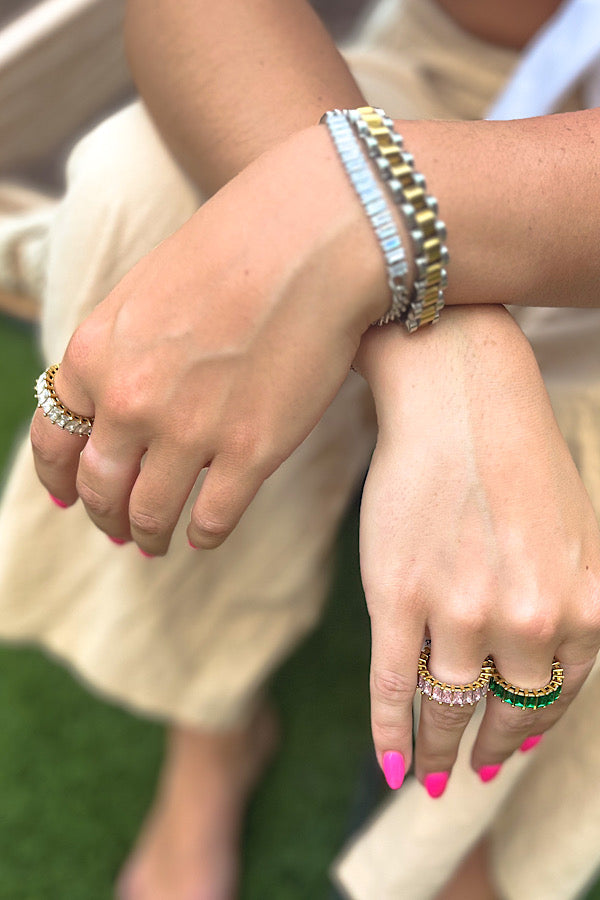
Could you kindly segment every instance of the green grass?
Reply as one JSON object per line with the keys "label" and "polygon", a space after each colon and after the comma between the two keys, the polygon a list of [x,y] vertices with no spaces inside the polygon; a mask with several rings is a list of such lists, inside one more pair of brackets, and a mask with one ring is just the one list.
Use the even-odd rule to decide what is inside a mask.
{"label": "green grass", "polygon": [[[0,649],[0,900],[93,900],[111,897],[111,883],[130,846],[150,798],[161,756],[162,728],[137,719],[91,696],[65,671],[36,650],[6,647]],[[367,682],[368,656],[368,623],[362,600],[356,560],[356,516],[349,518],[340,544],[333,600],[323,625],[279,672],[272,690],[286,737],[282,751],[253,804],[248,820],[242,896],[245,900],[324,900],[331,895],[325,871],[346,835],[353,796],[369,750]],[[0,344],[4,389],[0,402],[0,422],[21,422],[24,428],[33,410],[32,384],[40,369],[30,330],[10,322],[0,322]],[[12,431],[0,431],[0,465],[5,466],[15,438]]]}
{"label": "green grass", "polygon": [[[112,882],[131,844],[152,792],[162,750],[162,729],[155,724],[139,720],[89,695],[69,674],[35,650],[6,647],[0,653],[0,900],[110,900]],[[280,671],[273,685],[273,695],[281,713],[286,742],[251,807],[245,842],[242,900],[327,900],[330,896],[326,869],[347,834],[351,818],[359,817],[381,789],[381,779],[365,792],[365,768],[370,756],[367,685],[369,637],[356,560],[356,514],[354,510],[346,522],[338,547],[337,570],[328,609],[322,625]],[[3,389],[0,399],[0,422],[26,423],[33,409],[32,383],[40,368],[29,330],[9,322],[0,322],[0,350]],[[5,466],[14,440],[14,431],[0,431],[0,465]],[[600,900],[598,885],[587,900]]]}

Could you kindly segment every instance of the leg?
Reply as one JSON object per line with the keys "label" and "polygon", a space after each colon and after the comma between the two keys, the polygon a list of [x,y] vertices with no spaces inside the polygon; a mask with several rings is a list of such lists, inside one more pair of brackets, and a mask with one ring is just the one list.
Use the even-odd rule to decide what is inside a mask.
{"label": "leg", "polygon": [[[366,464],[372,443],[372,410],[362,379],[351,376],[319,425],[299,449],[265,484],[233,535],[222,548],[205,554],[191,552],[185,538],[186,509],[166,559],[144,560],[132,546],[116,547],[93,527],[78,504],[65,512],[53,506],[36,480],[28,447],[24,445],[11,474],[0,513],[0,634],[7,639],[38,641],[64,659],[100,692],[136,710],[173,723],[155,804],[119,884],[120,897],[177,900],[231,898],[235,890],[238,834],[247,796],[273,748],[273,723],[259,716],[250,726],[242,727],[268,674],[316,621],[326,592],[329,551],[348,496]],[[42,320],[43,345],[47,360],[60,359],[72,331],[138,259],[191,215],[200,201],[167,155],[140,105],[110,119],[79,145],[68,164],[68,193],[54,217],[49,242],[47,285]]]}
{"label": "leg", "polygon": [[494,887],[491,880],[488,858],[488,847],[487,840],[484,836],[462,861],[450,880],[437,896],[435,900],[499,900],[499,896]]}
{"label": "leg", "polygon": [[136,846],[119,879],[117,890],[118,900],[229,900],[236,894],[239,849],[238,844],[243,815],[248,797],[275,750],[277,729],[274,714],[265,706],[260,709],[245,727],[220,733],[205,732],[189,728],[173,727],[169,731],[165,758],[153,806],[142,829]]}

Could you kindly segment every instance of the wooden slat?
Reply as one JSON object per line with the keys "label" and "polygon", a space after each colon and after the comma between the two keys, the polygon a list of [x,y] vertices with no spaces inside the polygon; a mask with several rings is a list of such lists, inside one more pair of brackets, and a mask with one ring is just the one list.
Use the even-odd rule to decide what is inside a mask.
{"label": "wooden slat", "polygon": [[0,32],[0,169],[44,157],[114,99],[122,95],[131,83],[124,56],[122,37],[123,0],[44,0]]}

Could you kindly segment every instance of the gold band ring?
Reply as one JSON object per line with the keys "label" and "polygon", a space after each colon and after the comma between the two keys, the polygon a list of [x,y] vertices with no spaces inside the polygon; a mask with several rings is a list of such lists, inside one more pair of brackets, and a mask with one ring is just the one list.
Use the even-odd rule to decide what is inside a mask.
{"label": "gold band ring", "polygon": [[434,700],[440,704],[461,706],[474,704],[484,697],[488,690],[493,670],[493,664],[490,657],[486,658],[477,679],[465,685],[458,685],[442,682],[431,675],[428,668],[431,646],[425,646],[421,652],[418,664],[418,690],[430,700]]}
{"label": "gold band ring", "polygon": [[489,686],[490,693],[502,701],[514,707],[530,709],[539,709],[550,705],[556,701],[561,694],[564,678],[564,671],[559,661],[555,658],[552,665],[551,678],[543,688],[533,690],[520,688],[509,682],[500,675],[494,664]]}
{"label": "gold band ring", "polygon": [[43,411],[44,416],[48,417],[52,423],[72,434],[84,436],[89,436],[92,430],[94,419],[90,417],[81,416],[68,409],[59,399],[54,388],[54,380],[59,368],[58,363],[48,367],[38,378],[35,385],[35,394],[39,408]]}

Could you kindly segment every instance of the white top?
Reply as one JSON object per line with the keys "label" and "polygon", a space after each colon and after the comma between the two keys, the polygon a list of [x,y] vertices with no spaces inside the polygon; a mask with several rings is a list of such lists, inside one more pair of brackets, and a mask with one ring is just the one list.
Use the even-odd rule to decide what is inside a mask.
{"label": "white top", "polygon": [[600,0],[565,0],[555,14],[537,34],[526,49],[512,77],[490,111],[488,118],[500,120],[529,117],[551,113],[560,108],[561,102],[580,81],[583,91],[584,108],[600,106]]}

